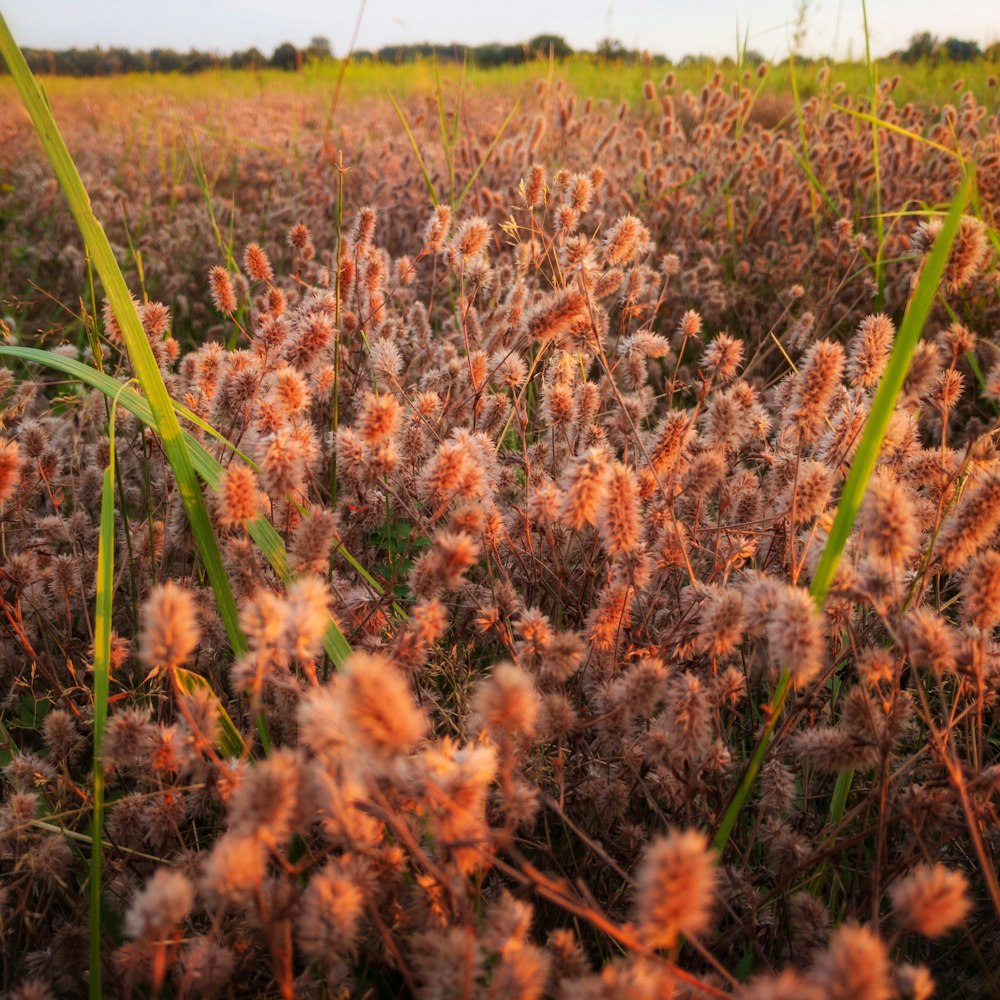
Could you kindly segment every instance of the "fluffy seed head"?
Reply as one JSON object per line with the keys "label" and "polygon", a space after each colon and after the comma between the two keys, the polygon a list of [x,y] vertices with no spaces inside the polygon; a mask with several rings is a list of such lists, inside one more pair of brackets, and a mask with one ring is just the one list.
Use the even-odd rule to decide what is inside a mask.
{"label": "fluffy seed head", "polygon": [[403,674],[384,656],[355,653],[344,663],[343,676],[345,680],[344,701],[344,715],[352,736],[358,745],[368,750],[377,758],[389,759],[396,755],[410,751],[422,737],[427,725],[425,715],[414,705],[409,686]]}
{"label": "fluffy seed head", "polygon": [[916,553],[921,538],[912,491],[887,473],[879,473],[872,478],[860,511],[858,523],[867,545],[871,547],[875,555],[885,559],[898,566],[906,564]]}
{"label": "fluffy seed head", "polygon": [[982,221],[970,216],[963,216],[953,244],[943,280],[946,291],[953,293],[959,291],[971,282],[981,270],[987,260],[989,249],[987,230]]}
{"label": "fluffy seed head", "polygon": [[963,496],[958,505],[946,519],[938,536],[935,551],[943,568],[947,570],[956,570],[966,565],[976,553],[988,544],[1000,526],[1000,474],[992,473]]}
{"label": "fluffy seed head", "polygon": [[195,602],[191,592],[170,581],[153,588],[142,609],[141,618],[140,659],[152,670],[168,669],[179,667],[189,659],[197,647],[200,636]]}
{"label": "fluffy seed head", "polygon": [[18,442],[0,439],[0,503],[4,502],[12,496],[20,481],[22,462]]}
{"label": "fluffy seed head", "polygon": [[654,841],[646,851],[636,876],[636,920],[641,938],[652,948],[672,948],[681,936],[696,937],[707,929],[711,915],[716,877],[713,857],[704,834],[693,830],[675,831]]}
{"label": "fluffy seed head", "polygon": [[620,462],[615,462],[608,476],[602,512],[598,522],[605,551],[612,557],[622,556],[635,551],[639,542],[640,530],[638,489],[635,475],[629,467]]}
{"label": "fluffy seed head", "polygon": [[273,270],[265,251],[256,243],[250,243],[245,249],[243,258],[244,266],[251,279],[271,283],[274,278]]}
{"label": "fluffy seed head", "polygon": [[354,945],[365,902],[364,893],[342,863],[330,861],[322,870],[313,875],[305,891],[296,918],[296,936],[299,946],[310,961],[329,966],[333,964],[337,956],[350,952]]}
{"label": "fluffy seed head", "polygon": [[437,206],[426,226],[424,234],[424,242],[428,249],[434,251],[440,250],[450,227],[452,214],[450,206],[442,204]]}
{"label": "fluffy seed head", "polygon": [[210,290],[213,301],[217,310],[226,315],[233,315],[237,309],[237,301],[230,276],[222,266],[216,266],[211,269],[209,276],[210,280]]}
{"label": "fluffy seed head", "polygon": [[793,381],[785,417],[795,436],[801,442],[813,442],[822,430],[833,395],[840,383],[844,362],[844,352],[840,344],[827,340],[819,340],[809,349]]}
{"label": "fluffy seed head", "polygon": [[892,986],[890,965],[883,942],[870,929],[845,923],[833,935],[827,952],[818,958],[813,968],[813,978],[823,990],[825,1000],[889,1000],[894,994]]}
{"label": "fluffy seed head", "polygon": [[563,338],[580,327],[590,326],[590,320],[586,297],[579,292],[572,290],[561,290],[538,304],[527,319],[527,328],[529,336],[543,343]]}
{"label": "fluffy seed head", "polygon": [[157,869],[142,891],[135,898],[126,917],[125,929],[127,936],[134,939],[141,938],[152,940],[160,938],[175,927],[188,915],[194,904],[194,887],[186,876],[180,872],[161,867]]}
{"label": "fluffy seed head", "polygon": [[825,645],[823,637],[822,618],[810,593],[803,588],[789,585],[780,589],[775,606],[768,618],[768,636],[774,661],[783,669],[789,669],[797,685],[806,683],[818,674],[822,668]]}
{"label": "fluffy seed head", "polygon": [[923,863],[889,890],[896,919],[901,928],[931,938],[940,937],[963,921],[971,909],[971,903],[967,895],[968,883],[964,875],[940,864],[928,865]]}
{"label": "fluffy seed head", "polygon": [[241,463],[232,462],[224,471],[218,488],[215,493],[215,506],[218,523],[223,528],[241,527],[256,516],[260,507],[260,495],[256,482],[256,476],[250,467]]}
{"label": "fluffy seed head", "polygon": [[532,676],[511,663],[501,663],[495,667],[490,677],[481,683],[474,698],[473,709],[476,728],[488,730],[495,736],[503,734],[520,735],[530,738],[535,732],[538,709],[538,698]]}
{"label": "fluffy seed head", "polygon": [[474,216],[465,220],[459,227],[454,239],[455,248],[464,260],[475,257],[484,252],[491,236],[492,229],[488,221],[482,217]]}
{"label": "fluffy seed head", "polygon": [[886,366],[895,333],[894,327],[890,319],[882,313],[866,316],[860,323],[856,334],[851,342],[847,368],[847,376],[856,387],[867,390],[873,389],[877,384]]}
{"label": "fluffy seed head", "polygon": [[985,630],[990,630],[1000,623],[1000,552],[988,550],[974,560],[963,583],[963,617],[968,621]]}
{"label": "fluffy seed head", "polygon": [[625,263],[635,257],[649,239],[648,232],[639,219],[633,215],[625,215],[609,229],[604,242],[603,253],[605,264],[610,267]]}
{"label": "fluffy seed head", "polygon": [[369,392],[363,399],[357,423],[358,432],[364,442],[370,447],[380,444],[395,437],[398,432],[402,418],[401,408],[395,397],[387,393],[377,396]]}
{"label": "fluffy seed head", "polygon": [[609,470],[607,454],[603,449],[596,448],[589,451],[576,460],[568,475],[562,509],[562,519],[567,526],[575,530],[581,530],[585,525],[595,525],[606,495]]}

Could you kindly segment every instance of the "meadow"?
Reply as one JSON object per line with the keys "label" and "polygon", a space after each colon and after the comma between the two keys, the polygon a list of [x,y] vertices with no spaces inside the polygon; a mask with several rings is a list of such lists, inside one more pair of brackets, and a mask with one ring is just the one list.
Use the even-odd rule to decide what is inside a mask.
{"label": "meadow", "polygon": [[303,71],[44,81],[44,96],[21,70],[4,27],[0,47],[15,73],[0,84],[0,983],[12,1000],[64,997],[636,998],[879,1000],[1000,996],[1000,724],[996,710],[1000,676],[1000,93],[991,64],[919,64],[616,66],[584,58],[491,71],[442,65],[311,67]]}

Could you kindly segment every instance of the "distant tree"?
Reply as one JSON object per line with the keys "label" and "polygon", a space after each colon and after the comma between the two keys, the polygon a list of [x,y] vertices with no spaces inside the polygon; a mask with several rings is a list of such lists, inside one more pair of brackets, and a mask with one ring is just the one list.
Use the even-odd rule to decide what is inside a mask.
{"label": "distant tree", "polygon": [[519,45],[508,45],[497,43],[491,43],[475,47],[472,51],[473,60],[479,65],[485,67],[495,67],[504,65],[519,64],[523,63],[527,60],[528,52],[527,46]]}
{"label": "distant tree", "polygon": [[150,51],[149,56],[150,72],[162,73],[177,72],[182,68],[184,61],[184,56],[173,49],[156,48]]}
{"label": "distant tree", "polygon": [[550,34],[540,34],[530,39],[527,44],[527,48],[533,56],[549,59],[550,53],[557,59],[563,59],[573,54],[573,49],[562,36]]}
{"label": "distant tree", "polygon": [[911,36],[908,47],[899,54],[902,61],[908,63],[915,63],[925,60],[934,61],[937,57],[940,46],[938,38],[929,32],[925,31]]}
{"label": "distant tree", "polygon": [[294,71],[298,69],[300,65],[300,54],[296,47],[289,42],[285,42],[278,46],[274,51],[270,59],[270,63],[271,67],[287,71]]}
{"label": "distant tree", "polygon": [[712,62],[711,58],[702,54],[685,54],[678,63],[678,68],[704,67],[710,65]]}
{"label": "distant tree", "polygon": [[599,41],[596,51],[599,57],[612,61],[621,61],[627,59],[630,54],[620,40],[608,37]]}
{"label": "distant tree", "polygon": [[268,64],[267,58],[256,47],[252,47],[246,50],[236,52],[231,55],[228,61],[230,66],[235,69],[246,69],[254,71]]}
{"label": "distant tree", "polygon": [[949,37],[941,44],[941,49],[946,59],[952,62],[966,62],[973,61],[981,57],[982,53],[977,42]]}
{"label": "distant tree", "polygon": [[328,37],[321,35],[317,35],[312,37],[306,50],[306,54],[309,59],[313,61],[323,61],[333,59],[333,54],[332,45]]}
{"label": "distant tree", "polygon": [[219,61],[213,54],[191,49],[183,58],[183,64],[180,71],[185,74],[195,74],[216,67]]}

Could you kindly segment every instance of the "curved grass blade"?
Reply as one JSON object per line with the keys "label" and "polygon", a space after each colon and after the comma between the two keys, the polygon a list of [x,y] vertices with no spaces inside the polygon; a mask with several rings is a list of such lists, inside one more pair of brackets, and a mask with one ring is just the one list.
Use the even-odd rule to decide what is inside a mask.
{"label": "curved grass blade", "polygon": [[440,201],[437,195],[428,169],[418,144],[403,110],[392,95],[387,92],[387,96],[392,104],[401,123],[416,157],[423,176],[424,181],[435,208],[439,205]]}
{"label": "curved grass blade", "polygon": [[[153,415],[149,402],[132,389],[122,388],[122,384],[111,376],[74,359],[41,349],[0,345],[0,355],[35,363],[64,373],[111,397],[120,393],[119,404],[148,426],[154,426]],[[259,515],[246,525],[250,535],[272,567],[284,582],[289,583],[293,577],[282,538],[267,519]],[[224,468],[203,445],[187,432],[182,431],[195,471],[210,488],[217,488]],[[353,651],[336,622],[331,618],[324,640],[324,648],[338,668]]]}
{"label": "curved grass blade", "polygon": [[491,157],[513,117],[520,107],[519,98],[515,103],[506,117],[501,124],[492,141],[470,177],[454,205],[452,209],[457,210],[465,199],[484,167]]}
{"label": "curved grass blade", "polygon": [[235,654],[240,655],[249,648],[241,629],[235,601],[185,440],[167,390],[125,280],[106,235],[92,208],[89,197],[41,88],[33,76],[4,19],[0,14],[0,49],[66,198],[105,289],[135,373],[149,402],[153,426],[160,437],[178,487],[204,567],[215,596],[217,607]]}
{"label": "curved grass blade", "polygon": [[205,677],[183,668],[174,668],[180,687],[189,694],[198,688],[207,691],[215,701],[221,733],[219,740],[219,747],[225,755],[231,758],[241,758],[245,756],[247,748],[242,736]]}
{"label": "curved grass blade", "polygon": [[853,109],[834,102],[830,104],[832,109],[868,123],[875,127],[880,127],[918,143],[925,145],[960,161],[962,160],[961,153],[944,145],[873,114]]}
{"label": "curved grass blade", "polygon": [[[897,335],[889,361],[873,400],[855,456],[841,492],[834,521],[812,580],[810,591],[820,609],[831,585],[873,471],[914,351],[919,340],[945,270],[962,215],[972,190],[973,174],[971,169],[966,175],[953,201],[934,246],[923,266]],[[791,673],[784,669],[771,699],[768,719],[740,781],[726,809],[713,841],[713,847],[721,854],[746,803],[790,689]],[[842,809],[847,797],[845,782],[838,782],[837,801]]]}

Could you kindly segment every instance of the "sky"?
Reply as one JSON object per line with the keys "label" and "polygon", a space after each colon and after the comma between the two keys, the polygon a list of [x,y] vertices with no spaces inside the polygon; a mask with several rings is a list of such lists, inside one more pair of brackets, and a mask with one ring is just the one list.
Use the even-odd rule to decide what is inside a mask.
{"label": "sky", "polygon": [[[574,48],[593,49],[601,38],[618,38],[626,47],[664,54],[675,60],[686,54],[735,55],[737,33],[749,32],[749,45],[771,60],[786,56],[801,0],[501,0],[366,0],[356,47],[376,49],[384,45],[424,42],[519,42],[541,33],[561,34]],[[15,37],[22,46],[55,49],[101,45],[146,49],[161,47],[229,52],[254,46],[268,54],[283,40],[303,47],[314,34],[329,37],[336,55],[346,54],[361,0],[93,0],[5,0],[2,10]],[[919,30],[976,41],[983,45],[1000,39],[1000,3],[989,0],[867,0],[873,52],[878,55],[906,46],[909,37]],[[804,53],[863,57],[864,45],[861,0],[806,0]]]}

